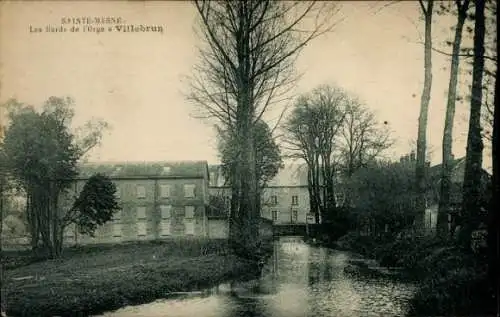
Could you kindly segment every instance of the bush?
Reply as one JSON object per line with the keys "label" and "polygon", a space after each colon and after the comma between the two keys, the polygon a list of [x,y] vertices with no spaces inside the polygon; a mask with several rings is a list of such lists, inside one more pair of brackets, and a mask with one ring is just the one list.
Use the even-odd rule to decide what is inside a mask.
{"label": "bush", "polygon": [[486,315],[493,315],[494,310],[488,308],[493,306],[491,302],[491,296],[488,291],[486,271],[481,267],[470,265],[460,267],[460,263],[451,261],[439,264],[437,271],[423,280],[420,288],[410,302],[410,314],[419,316],[438,315],[457,316]]}
{"label": "bush", "polygon": [[434,236],[404,236],[391,239],[389,236],[382,237],[362,236],[355,232],[351,232],[339,239],[337,243],[339,247],[359,253],[365,256],[375,258],[382,266],[403,267],[405,272],[404,277],[418,282],[421,286],[410,303],[411,310],[410,315],[424,316],[435,315],[493,315],[494,312],[492,298],[490,293],[485,262],[478,254],[466,253],[451,241],[444,241]]}
{"label": "bush", "polygon": [[350,232],[345,235],[339,238],[336,243],[336,246],[341,249],[349,250],[360,254],[364,256],[372,257],[374,256],[374,252],[379,242],[380,242],[378,238],[370,236],[363,236],[356,232]]}

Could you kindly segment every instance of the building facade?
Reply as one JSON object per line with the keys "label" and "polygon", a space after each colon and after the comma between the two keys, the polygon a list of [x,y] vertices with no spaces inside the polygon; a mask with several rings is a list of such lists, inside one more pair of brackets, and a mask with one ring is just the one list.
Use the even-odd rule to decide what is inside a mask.
{"label": "building facade", "polygon": [[[289,164],[282,168],[278,173],[267,185],[262,191],[261,200],[261,217],[270,220],[275,224],[305,224],[307,216],[309,212],[309,194],[307,184],[307,166],[304,164]],[[229,212],[231,197],[231,190],[223,176],[219,165],[213,165],[209,167],[210,179],[210,185],[209,189],[210,195],[218,197],[225,202],[226,212]]]}
{"label": "building facade", "polygon": [[76,196],[82,189],[89,177],[97,173],[107,175],[116,184],[117,190],[116,194],[121,208],[115,215],[113,220],[98,228],[94,237],[78,234],[74,226],[67,228],[64,240],[68,243],[115,243],[128,241],[165,239],[173,237],[208,237],[208,219],[206,213],[209,197],[208,186],[209,182],[208,165],[203,161],[184,162],[112,163],[86,164],[81,167],[81,172],[74,186],[72,194]]}

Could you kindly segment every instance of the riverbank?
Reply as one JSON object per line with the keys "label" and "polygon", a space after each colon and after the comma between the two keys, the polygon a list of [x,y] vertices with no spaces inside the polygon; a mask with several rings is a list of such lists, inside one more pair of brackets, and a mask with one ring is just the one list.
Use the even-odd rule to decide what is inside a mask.
{"label": "riverbank", "polygon": [[[14,268],[6,269],[4,273],[3,298],[8,316],[86,316],[116,309],[129,305],[143,304],[168,296],[169,293],[202,289],[236,277],[243,277],[255,271],[255,265],[230,253],[225,240],[213,241],[146,243],[139,243],[115,246],[87,247],[66,250],[61,259],[33,263]],[[11,254],[6,257],[12,259],[16,257]]]}
{"label": "riverbank", "polygon": [[489,315],[495,312],[493,303],[490,299],[487,277],[487,269],[483,256],[484,250],[477,249],[475,253],[465,253],[451,241],[443,241],[431,236],[405,236],[401,237],[363,236],[352,232],[327,247],[345,250],[356,254],[365,259],[351,261],[346,273],[353,275],[370,276],[392,278],[402,281],[417,283],[419,289],[410,302],[410,314],[418,316],[429,315]]}

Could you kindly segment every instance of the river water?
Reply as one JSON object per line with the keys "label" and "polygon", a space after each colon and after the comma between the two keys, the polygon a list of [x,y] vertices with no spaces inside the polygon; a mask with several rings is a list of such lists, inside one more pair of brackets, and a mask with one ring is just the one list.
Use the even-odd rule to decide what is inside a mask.
{"label": "river water", "polygon": [[162,316],[181,317],[308,317],[359,316],[405,316],[408,302],[416,288],[412,285],[396,282],[392,280],[381,278],[354,277],[343,272],[352,257],[350,253],[310,246],[302,242],[301,238],[284,237],[275,242],[274,253],[262,270],[260,278],[250,281],[233,281],[204,291],[178,294],[170,298],[143,305],[126,307],[119,310],[102,315],[102,317],[158,317]]}

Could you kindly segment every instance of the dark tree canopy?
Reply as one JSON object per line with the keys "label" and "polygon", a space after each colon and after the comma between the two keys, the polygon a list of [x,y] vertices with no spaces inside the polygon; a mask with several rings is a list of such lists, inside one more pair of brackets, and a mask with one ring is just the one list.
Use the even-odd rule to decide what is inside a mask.
{"label": "dark tree canopy", "polygon": [[[280,148],[273,137],[272,132],[267,124],[263,121],[259,121],[256,125],[254,131],[253,129],[256,155],[255,159],[257,179],[260,187],[264,187],[278,172],[283,165]],[[219,131],[219,149],[222,165],[222,171],[226,180],[230,179],[231,166],[237,158],[238,145],[237,140],[230,131]]]}
{"label": "dark tree canopy", "polygon": [[116,186],[109,177],[101,174],[97,174],[92,176],[91,176],[85,184],[79,196],[74,203],[72,209],[78,212],[76,219],[79,229],[82,234],[88,234],[93,236],[97,227],[111,220],[115,212],[121,209],[116,199]]}
{"label": "dark tree canopy", "polygon": [[8,109],[8,125],[3,142],[4,164],[5,170],[9,177],[18,184],[26,194],[27,201],[26,214],[33,250],[38,249],[40,245],[49,252],[51,257],[58,257],[62,251],[64,227],[69,224],[67,214],[71,209],[61,206],[62,198],[78,174],[77,164],[88,151],[100,142],[102,132],[108,125],[103,122],[89,122],[77,133],[73,131],[71,126],[74,113],[73,107],[74,103],[71,98],[49,97],[40,110],[12,99],[3,105]]}

